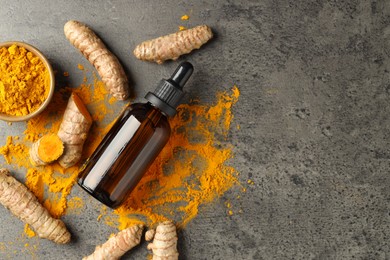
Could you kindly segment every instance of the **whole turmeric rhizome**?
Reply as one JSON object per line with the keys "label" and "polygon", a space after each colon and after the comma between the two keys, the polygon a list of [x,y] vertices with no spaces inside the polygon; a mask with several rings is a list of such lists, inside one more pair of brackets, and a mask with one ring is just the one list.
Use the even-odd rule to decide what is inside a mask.
{"label": "whole turmeric rhizome", "polygon": [[[90,255],[83,258],[83,260],[109,259],[111,260],[118,259],[131,249],[140,243],[143,229],[143,225],[134,225],[121,231],[110,238],[104,244],[97,246],[94,252]],[[148,230],[145,235],[145,240],[150,242],[153,238],[153,242],[148,244],[148,249],[153,251],[153,260],[177,260],[179,255],[177,248],[177,236],[176,227],[172,221],[166,221],[161,223],[157,226],[156,230],[152,229]]]}
{"label": "whole turmeric rhizome", "polygon": [[0,203],[8,209],[13,214],[26,223],[30,225],[39,237],[48,239],[60,244],[68,243],[71,236],[64,224],[61,220],[53,218],[46,209],[40,204],[38,200],[32,192],[28,190],[26,186],[16,180],[7,169],[0,169]]}

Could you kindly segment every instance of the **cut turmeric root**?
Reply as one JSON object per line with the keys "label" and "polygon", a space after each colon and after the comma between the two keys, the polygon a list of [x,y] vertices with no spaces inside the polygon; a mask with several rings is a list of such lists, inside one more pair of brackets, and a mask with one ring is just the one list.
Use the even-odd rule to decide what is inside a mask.
{"label": "cut turmeric root", "polygon": [[8,209],[16,216],[24,222],[30,225],[38,235],[39,237],[48,239],[60,244],[68,243],[70,240],[70,234],[61,220],[52,218],[49,213],[39,202],[33,193],[28,190],[24,185],[11,176],[7,169],[0,169],[0,203]]}
{"label": "cut turmeric root", "polygon": [[181,55],[190,53],[193,49],[198,49],[213,37],[213,32],[212,34],[211,28],[206,25],[203,25],[192,28],[168,35],[157,38],[152,40],[146,41],[138,45],[133,52],[137,59],[148,61],[152,61],[161,64],[167,60],[174,60],[178,59]]}
{"label": "cut turmeric root", "polygon": [[74,93],[72,93],[67,105],[58,133],[59,138],[61,139],[64,144],[65,148],[63,155],[59,159],[58,161],[61,166],[65,168],[68,168],[74,165],[80,160],[82,153],[84,143],[87,138],[87,135],[92,124],[92,119],[87,109],[79,97]]}
{"label": "cut turmeric root", "polygon": [[127,99],[129,95],[127,78],[122,66],[116,56],[108,50],[100,38],[89,28],[81,22],[71,20],[66,23],[64,27],[64,32],[66,37],[75,47],[81,51],[81,52],[97,70],[110,93],[118,100],[123,100]]}
{"label": "cut turmeric root", "polygon": [[39,166],[46,165],[53,162],[59,158],[63,154],[64,148],[63,142],[61,140],[56,134],[48,134],[39,139],[38,141],[33,144],[30,150],[30,159],[31,163],[35,166]]}
{"label": "cut turmeric root", "polygon": [[177,248],[177,237],[176,228],[174,224],[170,221],[166,221],[159,224],[156,229],[153,241],[154,242],[149,244],[147,248],[153,252],[153,260],[177,260],[179,255]]}
{"label": "cut turmeric root", "polygon": [[107,242],[99,246],[97,246],[93,254],[83,258],[83,260],[113,260],[118,259],[122,256],[128,251],[139,244],[141,237],[143,229],[143,225],[135,225],[121,231],[114,236],[110,238]]}

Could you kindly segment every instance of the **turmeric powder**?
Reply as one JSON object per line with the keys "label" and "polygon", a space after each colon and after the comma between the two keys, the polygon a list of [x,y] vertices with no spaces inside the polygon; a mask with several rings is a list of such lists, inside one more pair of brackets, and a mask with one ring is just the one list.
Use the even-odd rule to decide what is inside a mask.
{"label": "turmeric powder", "polygon": [[41,60],[31,52],[27,51],[24,47],[20,47],[16,45],[11,45],[13,46],[0,48],[0,113],[15,116],[23,116],[33,112],[38,109],[48,96],[50,88],[49,85],[49,72]]}
{"label": "turmeric powder", "polygon": [[[143,216],[146,223],[150,225],[172,219],[181,227],[185,225],[197,215],[201,205],[212,201],[231,188],[234,184],[238,184],[237,171],[232,167],[225,164],[232,156],[232,147],[221,145],[219,137],[226,138],[233,118],[232,107],[238,100],[240,93],[236,85],[230,94],[225,92],[217,94],[217,103],[213,105],[203,105],[194,103],[181,105],[178,109],[178,115],[170,120],[172,130],[169,142],[133,191],[127,201],[120,207],[113,212],[119,216],[119,228],[122,229],[135,223],[133,215]],[[181,151],[176,153],[172,151]]]}
{"label": "turmeric powder", "polygon": [[[102,210],[100,220],[104,223],[122,230],[135,224],[145,223],[150,226],[170,219],[175,221],[178,227],[183,227],[197,215],[202,205],[213,201],[238,183],[238,174],[234,167],[227,165],[229,159],[233,157],[232,147],[225,142],[234,116],[232,110],[240,95],[238,87],[233,87],[232,91],[217,94],[215,104],[202,104],[195,100],[190,104],[179,106],[178,113],[170,122],[172,129],[172,135],[168,143],[159,156],[125,203],[115,211]],[[19,140],[9,136],[6,143],[0,150],[6,159],[7,163],[27,168],[31,166],[28,157],[28,147],[43,135],[52,132],[57,132],[71,91],[77,94],[91,112],[94,122],[84,146],[82,159],[88,158],[100,142],[110,127],[107,121],[114,114],[115,104],[110,105],[112,99],[107,93],[103,83],[97,79],[91,83],[84,81],[78,87],[70,89],[64,88],[55,94],[47,109],[35,118],[28,121],[26,130]],[[65,170],[56,163],[29,170],[26,179],[26,184],[43,203],[53,217],[60,217],[64,214],[71,214],[71,211],[67,212],[70,191],[76,181],[79,168],[75,166]],[[79,73],[87,74],[89,70],[83,70]]]}

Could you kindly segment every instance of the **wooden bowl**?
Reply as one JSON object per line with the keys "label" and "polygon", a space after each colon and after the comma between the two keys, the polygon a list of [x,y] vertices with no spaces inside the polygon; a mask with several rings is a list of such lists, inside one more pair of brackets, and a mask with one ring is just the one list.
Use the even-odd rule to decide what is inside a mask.
{"label": "wooden bowl", "polygon": [[37,49],[31,45],[23,42],[13,41],[6,42],[0,43],[0,48],[5,47],[9,47],[12,45],[16,45],[20,47],[24,47],[24,48],[32,53],[39,58],[47,69],[49,73],[49,93],[46,99],[37,110],[27,115],[21,116],[16,116],[8,115],[0,112],[0,120],[11,122],[26,121],[36,116],[42,112],[46,108],[50,102],[53,96],[55,88],[55,79],[54,72],[49,62],[45,56]]}

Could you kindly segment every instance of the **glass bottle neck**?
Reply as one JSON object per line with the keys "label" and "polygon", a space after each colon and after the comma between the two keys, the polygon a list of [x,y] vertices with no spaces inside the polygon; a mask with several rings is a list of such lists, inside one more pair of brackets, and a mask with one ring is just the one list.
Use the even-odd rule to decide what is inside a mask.
{"label": "glass bottle neck", "polygon": [[152,104],[154,103],[148,102],[146,103],[151,106],[153,109],[154,110],[158,111],[160,113],[164,116],[168,118],[169,116],[156,106],[154,105]]}

